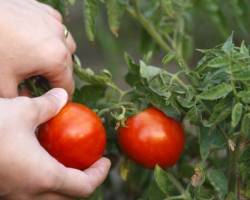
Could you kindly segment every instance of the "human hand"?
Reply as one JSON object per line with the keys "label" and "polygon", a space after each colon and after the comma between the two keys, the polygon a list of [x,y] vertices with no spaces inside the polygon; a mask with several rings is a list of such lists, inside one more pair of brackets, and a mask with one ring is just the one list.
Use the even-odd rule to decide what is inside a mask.
{"label": "human hand", "polygon": [[41,75],[48,79],[52,87],[58,87],[66,89],[69,95],[72,95],[74,88],[74,84],[72,76],[72,60],[71,56],[77,47],[70,33],[66,39],[64,32],[65,30],[60,13],[51,7],[34,0],[7,0],[9,1],[0,0],[0,33],[1,31],[0,41],[0,97],[14,97],[18,96],[17,86],[22,80],[35,75]]}
{"label": "human hand", "polygon": [[9,99],[0,99],[0,198],[11,200],[64,200],[79,197],[86,197],[92,193],[98,185],[100,185],[106,177],[110,166],[110,161],[105,158],[100,159],[89,168],[83,171],[65,167],[48,154],[40,145],[36,137],[35,132],[37,126],[53,117],[64,105],[67,100],[67,93],[62,89],[57,88],[50,91],[44,95],[36,98],[20,97]]}

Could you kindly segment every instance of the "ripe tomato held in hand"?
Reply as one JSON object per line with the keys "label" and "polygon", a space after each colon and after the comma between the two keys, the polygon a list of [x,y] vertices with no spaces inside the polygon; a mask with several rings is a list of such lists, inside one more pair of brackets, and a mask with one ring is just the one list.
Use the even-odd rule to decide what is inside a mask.
{"label": "ripe tomato held in hand", "polygon": [[56,116],[44,124],[39,128],[38,135],[38,139],[40,143],[50,154],[67,167],[77,168],[82,170],[87,168],[100,158],[104,152],[106,144],[106,137],[105,130],[102,123],[100,118],[93,111],[87,107],[83,105],[75,103],[68,103]]}
{"label": "ripe tomato held in hand", "polygon": [[179,158],[182,152],[184,147],[185,139],[183,129],[180,123],[169,117],[159,110],[155,108],[151,107],[133,116],[128,118],[125,124],[125,127],[121,127],[118,132],[118,141],[120,146],[122,150],[128,157],[136,162],[141,165],[147,168],[153,168],[157,164],[164,168],[169,167],[175,164]]}

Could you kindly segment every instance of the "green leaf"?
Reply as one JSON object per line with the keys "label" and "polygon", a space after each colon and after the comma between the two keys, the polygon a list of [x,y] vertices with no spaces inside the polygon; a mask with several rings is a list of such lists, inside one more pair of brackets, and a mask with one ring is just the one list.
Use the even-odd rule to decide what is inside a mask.
{"label": "green leaf", "polygon": [[245,65],[241,65],[237,63],[238,64],[234,64],[232,68],[232,73],[234,81],[235,80],[242,80],[240,81],[250,80],[250,65],[246,66]]}
{"label": "green leaf", "polygon": [[157,165],[155,168],[154,173],[155,180],[158,186],[164,194],[168,194],[169,190],[170,189],[168,189],[171,184],[171,181],[170,183],[169,178],[167,172],[162,169],[162,168]]}
{"label": "green leaf", "polygon": [[166,196],[160,189],[154,179],[153,181],[151,181],[149,186],[148,188],[143,195],[144,196],[140,199],[137,200],[162,200],[166,198]]}
{"label": "green leaf", "polygon": [[240,162],[242,162],[248,165],[250,165],[250,148],[249,147],[241,154],[240,158]]}
{"label": "green leaf", "polygon": [[212,149],[222,148],[225,147],[226,142],[223,137],[221,133],[216,129],[207,128],[205,127],[201,127],[200,129],[199,136],[200,150],[200,154],[202,159],[205,160],[208,158],[209,154]]}
{"label": "green leaf", "polygon": [[214,68],[219,68],[228,67],[230,63],[225,57],[215,57],[214,59],[210,60],[207,64],[209,67]]}
{"label": "green leaf", "polygon": [[250,104],[250,91],[241,91],[237,94],[238,96],[239,97],[240,97],[243,102],[248,104],[249,102]]}
{"label": "green leaf", "polygon": [[116,36],[118,36],[118,32],[120,24],[120,20],[124,13],[126,6],[126,4],[124,3],[122,3],[118,0],[107,0],[106,4],[107,8],[108,16],[108,21],[111,32]]}
{"label": "green leaf", "polygon": [[161,7],[164,12],[171,17],[174,17],[175,15],[175,9],[174,9],[172,0],[161,0]]}
{"label": "green leaf", "polygon": [[240,48],[240,54],[242,54],[246,57],[250,56],[249,55],[249,50],[246,46],[244,41],[242,41]]}
{"label": "green leaf", "polygon": [[162,62],[163,62],[163,64],[167,65],[168,64],[175,58],[176,54],[173,52],[169,52],[169,53],[165,55]]}
{"label": "green leaf", "polygon": [[74,67],[74,71],[75,73],[79,78],[80,79],[86,83],[92,84],[94,85],[98,85],[105,86],[113,84],[111,75],[109,71],[104,69],[101,73],[97,74],[96,74],[89,68],[83,68],[78,65],[75,65]]}
{"label": "green leaf", "polygon": [[226,97],[232,90],[232,86],[228,84],[224,83],[223,83],[219,85],[218,85],[208,89],[208,90],[203,91],[199,96],[200,99],[209,100],[214,100]]}
{"label": "green leaf", "polygon": [[135,84],[139,82],[140,82],[140,66],[136,64],[130,56],[126,53],[125,52],[124,57],[126,62],[128,66],[128,73],[126,75],[125,79],[127,83],[131,86],[137,85]]}
{"label": "green leaf", "polygon": [[233,108],[232,113],[231,120],[232,118],[231,124],[233,128],[237,126],[241,118],[243,109],[243,105],[239,102],[240,103],[236,103]]}
{"label": "green leaf", "polygon": [[241,130],[243,134],[250,138],[250,113],[248,113],[244,115],[243,118],[241,125]]}
{"label": "green leaf", "polygon": [[88,107],[95,108],[96,108],[97,103],[104,97],[106,89],[105,86],[95,85],[85,85],[80,89],[75,91],[74,96],[74,102],[78,102],[87,105]]}
{"label": "green leaf", "polygon": [[232,52],[232,51],[234,47],[233,38],[233,34],[231,34],[231,35],[224,44],[223,43],[222,49],[225,53],[229,53]]}
{"label": "green leaf", "polygon": [[227,99],[223,99],[220,101],[210,110],[212,111],[208,120],[209,121],[204,120],[202,121],[204,126],[209,127],[215,126],[229,117],[231,113],[232,108],[231,107],[231,102]]}
{"label": "green leaf", "polygon": [[192,108],[186,113],[185,118],[191,122],[191,123],[195,124],[200,121],[201,117],[201,114],[199,110],[195,105],[193,108]]}
{"label": "green leaf", "polygon": [[207,177],[209,181],[214,188],[218,194],[219,198],[222,200],[224,200],[226,195],[228,192],[228,180],[223,171],[219,170],[217,170],[213,169],[208,171]]}
{"label": "green leaf", "polygon": [[142,61],[140,61],[140,71],[141,77],[147,79],[148,81],[150,80],[161,72],[161,69],[153,66],[148,66]]}
{"label": "green leaf", "polygon": [[87,36],[90,41],[94,41],[95,39],[95,19],[97,15],[98,11],[98,0],[84,0],[84,9],[85,29]]}

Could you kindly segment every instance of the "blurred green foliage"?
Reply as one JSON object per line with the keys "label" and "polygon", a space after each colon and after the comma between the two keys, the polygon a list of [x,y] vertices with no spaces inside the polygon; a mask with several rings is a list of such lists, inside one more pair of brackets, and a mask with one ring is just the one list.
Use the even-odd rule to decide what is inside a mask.
{"label": "blurred green foliage", "polygon": [[[250,27],[250,2],[246,0],[85,0],[69,1],[50,0],[42,2],[49,3],[64,14],[67,19],[71,5],[81,5],[84,22],[78,21],[68,21],[69,25],[76,23],[78,27],[85,27],[85,34],[81,36],[88,39],[101,53],[105,59],[101,65],[111,64],[120,68],[112,69],[110,74],[106,69],[98,73],[86,67],[82,68],[79,61],[75,68],[77,87],[74,100],[85,104],[94,109],[104,119],[108,135],[108,145],[107,154],[112,160],[113,168],[105,184],[98,189],[91,199],[128,200],[167,200],[174,199],[197,200],[224,200],[249,199],[250,177],[248,168],[249,164],[250,100],[250,58],[248,45],[250,38],[248,31]],[[143,168],[123,157],[116,142],[116,126],[122,124],[127,117],[151,105],[159,108],[172,117],[183,121],[185,125],[187,138],[185,151],[177,165],[166,171],[157,166],[153,172]],[[125,53],[125,60],[127,64],[125,80],[129,89],[124,91],[112,80],[122,80],[120,67],[124,66],[123,55],[124,50],[141,61],[136,62]],[[85,39],[86,44],[78,43],[80,46],[84,45],[91,48]]]}

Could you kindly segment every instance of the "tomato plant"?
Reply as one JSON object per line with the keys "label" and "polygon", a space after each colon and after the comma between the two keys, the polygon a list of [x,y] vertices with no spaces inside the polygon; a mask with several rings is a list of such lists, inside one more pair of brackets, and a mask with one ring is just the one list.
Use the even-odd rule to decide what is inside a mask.
{"label": "tomato plant", "polygon": [[132,159],[145,167],[154,168],[157,164],[164,168],[169,167],[175,164],[179,158],[184,146],[184,135],[182,127],[177,121],[168,117],[162,112],[155,108],[149,108],[133,116],[128,118],[125,124],[125,126],[120,128],[118,136],[120,145],[122,150]]}
{"label": "tomato plant", "polygon": [[42,146],[55,158],[66,166],[81,169],[86,169],[96,161],[103,155],[105,149],[106,141],[106,137],[105,130],[103,126],[100,118],[90,109],[80,104],[72,103],[68,103],[54,118],[42,125],[39,129],[38,134],[38,138]]}
{"label": "tomato plant", "polygon": [[[92,195],[91,200],[107,199],[112,200],[168,200],[173,199],[196,200],[225,200],[250,199],[250,175],[249,170],[250,142],[250,50],[249,46],[250,40],[250,2],[246,0],[97,0],[70,0],[66,1],[52,0],[41,0],[50,4],[63,13],[66,19],[72,19],[76,16],[68,18],[68,14],[73,13],[70,6],[75,5],[74,10],[83,9],[85,33],[81,37],[85,40],[79,42],[79,47],[84,46],[88,49],[83,53],[79,50],[79,55],[84,61],[84,66],[77,58],[74,68],[76,88],[73,100],[94,109],[103,120],[107,134],[107,155],[112,161],[113,168],[106,182]],[[166,169],[158,161],[154,169],[150,170],[128,159],[121,150],[129,154],[124,147],[120,148],[116,139],[123,135],[130,138],[134,134],[120,134],[118,130],[129,130],[125,125],[151,107],[160,110],[163,115],[180,122],[185,132],[185,148],[177,163],[173,166]],[[35,94],[39,94],[46,88],[40,78],[29,80],[29,86]],[[75,36],[79,35],[80,20],[66,21]],[[130,147],[136,144],[137,138],[122,140]],[[99,65],[106,67],[97,73],[87,67]],[[92,62],[89,52],[94,49],[94,55],[103,54]],[[145,164],[143,160],[129,156],[135,161]],[[158,151],[156,158],[169,147],[167,144],[163,151]],[[144,145],[140,144],[137,152],[142,150]],[[124,59],[121,55],[125,52]],[[97,64],[97,59],[102,62]]]}

